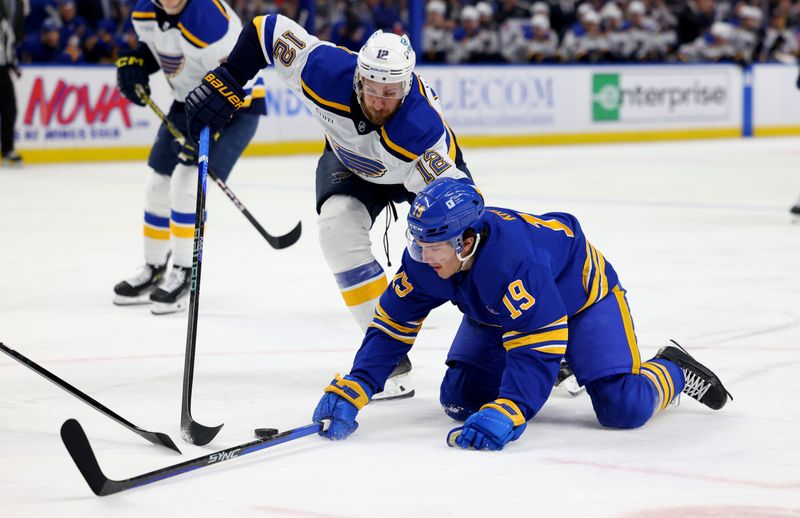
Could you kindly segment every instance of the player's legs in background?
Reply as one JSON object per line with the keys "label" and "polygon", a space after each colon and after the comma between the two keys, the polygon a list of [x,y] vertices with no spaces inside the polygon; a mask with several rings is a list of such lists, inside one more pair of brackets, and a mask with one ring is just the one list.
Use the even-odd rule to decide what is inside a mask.
{"label": "player's legs in background", "polygon": [[169,189],[170,177],[151,170],[146,181],[145,193],[144,226],[143,225],[145,263],[136,274],[116,284],[114,288],[115,295],[113,302],[118,305],[149,304],[151,293],[162,279],[166,269],[170,246],[170,232],[169,228],[170,214]]}
{"label": "player's legs in background", "polygon": [[440,402],[446,413],[454,419],[462,421],[479,410],[481,406],[497,398],[502,375],[506,365],[505,350],[502,345],[502,329],[483,325],[464,316],[449,352],[446,362],[448,367],[440,387]]}
{"label": "player's legs in background", "polygon": [[580,385],[585,384],[599,422],[604,426],[618,428],[635,428],[643,425],[657,411],[663,411],[683,389],[684,379],[682,371],[672,362],[657,358],[645,362],[641,360],[634,328],[624,289],[617,284],[605,298],[569,319],[569,340],[566,355]]}

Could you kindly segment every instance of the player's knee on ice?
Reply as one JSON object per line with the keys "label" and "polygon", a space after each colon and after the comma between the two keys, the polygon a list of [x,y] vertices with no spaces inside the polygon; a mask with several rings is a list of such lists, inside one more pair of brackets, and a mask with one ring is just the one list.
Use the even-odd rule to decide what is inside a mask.
{"label": "player's knee on ice", "polygon": [[445,412],[452,418],[459,421],[463,421],[472,414],[476,412],[485,404],[497,398],[500,381],[500,377],[487,371],[460,361],[450,361],[440,388],[440,402]]}
{"label": "player's knee on ice", "polygon": [[591,399],[594,410],[598,420],[602,426],[614,428],[628,429],[637,428],[645,424],[652,416],[659,398],[655,388],[645,377],[633,374],[620,374],[601,378],[588,383],[585,388]]}

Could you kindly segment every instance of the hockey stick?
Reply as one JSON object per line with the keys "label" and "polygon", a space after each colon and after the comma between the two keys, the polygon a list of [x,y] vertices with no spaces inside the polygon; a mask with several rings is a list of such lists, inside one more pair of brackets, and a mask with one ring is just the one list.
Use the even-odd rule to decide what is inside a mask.
{"label": "hockey stick", "polygon": [[215,437],[223,425],[209,428],[193,420],[191,413],[191,402],[198,316],[203,247],[205,200],[208,168],[209,128],[207,127],[201,131],[199,149],[199,161],[197,187],[192,271],[184,371],[181,416],[181,428],[184,440],[197,445],[205,445]]}
{"label": "hockey stick", "polygon": [[165,433],[147,431],[135,425],[109,409],[105,406],[34,362],[18,352],[0,342],[0,350],[12,358],[63,389],[72,395],[103,414],[154,444],[164,446],[180,453],[180,451],[171,439]]}
{"label": "hockey stick", "polygon": [[122,480],[113,480],[106,477],[102,471],[85,433],[77,420],[69,419],[63,423],[60,433],[63,442],[74,462],[93,492],[99,496],[105,496],[148,484],[231,459],[326,430],[330,422],[325,419],[321,422],[307,425],[236,446],[154,471]]}
{"label": "hockey stick", "polygon": [[[273,248],[278,249],[286,248],[294,244],[300,237],[302,230],[302,224],[300,221],[289,233],[279,236],[273,236],[265,230],[243,204],[230,189],[225,182],[214,173],[210,168],[208,173],[215,182],[223,191],[234,204],[237,208],[265,239]],[[183,134],[139,85],[136,90],[139,96],[152,110],[165,125],[170,134],[182,145],[186,145],[186,139]]]}

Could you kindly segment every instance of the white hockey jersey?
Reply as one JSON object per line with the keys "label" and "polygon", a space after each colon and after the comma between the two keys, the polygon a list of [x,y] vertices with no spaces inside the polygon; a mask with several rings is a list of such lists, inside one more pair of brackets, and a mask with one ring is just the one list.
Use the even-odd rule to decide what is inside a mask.
{"label": "white hockey jersey", "polygon": [[[151,0],[138,0],[131,15],[133,25],[139,40],[147,45],[159,64],[166,77],[176,101],[183,102],[190,91],[199,84],[207,71],[216,67],[225,60],[235,44],[242,29],[242,24],[237,14],[222,0],[191,0],[179,15],[172,16],[157,8]],[[245,86],[248,95],[244,106],[249,106],[252,98],[263,98],[265,94],[263,78],[257,76]]]}
{"label": "white hockey jersey", "polygon": [[403,184],[407,190],[417,193],[440,175],[463,179],[468,176],[455,165],[462,161],[455,137],[443,118],[437,95],[422,78],[414,74],[410,91],[400,108],[384,126],[374,126],[363,114],[352,86],[358,56],[348,50],[318,39],[290,19],[281,15],[257,16],[253,21],[259,37],[261,50],[267,63],[274,66],[278,75],[308,108],[324,128],[328,142],[344,166],[364,180],[380,184]]}

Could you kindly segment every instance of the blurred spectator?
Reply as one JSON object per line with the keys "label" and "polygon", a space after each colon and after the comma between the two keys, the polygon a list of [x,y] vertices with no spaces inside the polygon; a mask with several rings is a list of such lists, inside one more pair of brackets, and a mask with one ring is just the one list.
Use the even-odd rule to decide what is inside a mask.
{"label": "blurred spectator", "polygon": [[526,61],[538,63],[555,61],[557,57],[558,47],[558,37],[555,31],[551,29],[549,18],[540,13],[532,17],[531,24],[531,37],[527,46]]}
{"label": "blurred spectator", "polygon": [[66,46],[70,43],[76,42],[71,36],[77,36],[79,47],[83,37],[88,33],[88,28],[87,24],[83,18],[77,15],[75,0],[58,0],[58,15],[61,24],[60,37],[60,42],[62,46]]}
{"label": "blurred spectator", "polygon": [[21,61],[24,63],[43,63],[54,62],[60,53],[59,43],[60,37],[60,31],[58,23],[51,19],[46,19],[38,33],[28,35],[23,42],[21,50]]}
{"label": "blurred spectator", "polygon": [[782,12],[778,11],[770,19],[769,26],[765,34],[761,48],[759,60],[765,62],[775,61],[790,64],[796,63],[800,52],[798,41],[798,35],[794,31],[787,29],[786,22],[787,18]]}
{"label": "blurred spectator", "polygon": [[498,24],[502,24],[509,19],[514,19],[527,20],[530,15],[530,11],[526,8],[517,0],[501,0],[499,9],[495,15],[495,20]]}
{"label": "blurred spectator", "polygon": [[387,32],[392,32],[401,35],[405,33],[400,11],[399,7],[396,2],[391,2],[387,0],[366,0],[367,6],[371,14],[373,24],[375,29],[381,29]]}
{"label": "blurred spectator", "polygon": [[630,36],[625,30],[626,24],[622,10],[615,2],[609,2],[600,10],[601,24],[609,46],[609,56],[612,61],[627,61],[632,54],[634,49]]}
{"label": "blurred spectator", "polygon": [[501,62],[499,33],[494,18],[494,9],[490,3],[486,1],[480,1],[475,6],[479,15],[479,20],[480,34],[483,41],[483,47],[482,51],[486,62]]}
{"label": "blurred spectator", "polygon": [[736,61],[746,64],[752,63],[758,57],[754,55],[763,38],[763,15],[761,10],[757,7],[745,4],[739,4],[736,8],[736,26],[734,30],[733,44],[737,53]]}
{"label": "blurred spectator", "polygon": [[83,47],[84,47],[86,60],[93,63],[113,63],[116,55],[116,44],[115,32],[117,28],[117,23],[110,19],[99,21],[96,31],[85,39]]}
{"label": "blurred spectator", "polygon": [[722,22],[715,22],[711,27],[708,33],[697,38],[694,42],[682,45],[678,51],[678,57],[681,61],[688,62],[733,62],[736,56],[736,50],[733,45],[734,33],[734,27],[728,23]]}
{"label": "blurred spectator", "polygon": [[424,61],[430,63],[444,63],[449,52],[453,44],[451,27],[445,19],[446,7],[445,3],[440,0],[432,0],[426,6],[426,22],[423,28],[423,49]]}
{"label": "blurred spectator", "polygon": [[678,16],[677,33],[677,41],[678,45],[694,42],[699,37],[709,29],[715,18],[714,5],[714,0],[689,0],[684,8]]}
{"label": "blurred spectator", "polygon": [[57,63],[66,64],[76,64],[85,62],[85,58],[82,49],[82,45],[80,37],[76,34],[72,34],[68,39],[66,44],[55,60]]}
{"label": "blurred spectator", "polygon": [[568,30],[564,37],[559,53],[561,61],[572,61],[588,63],[594,63],[608,60],[610,56],[608,39],[600,30],[600,19],[598,14],[590,7],[578,13],[580,20],[580,25]]}
{"label": "blurred spectator", "polygon": [[358,4],[354,1],[350,1],[344,13],[344,19],[334,24],[331,30],[331,42],[338,46],[344,47],[357,53],[374,31],[371,25],[360,17],[358,10]]}
{"label": "blurred spectator", "polygon": [[116,0],[74,0],[77,14],[82,19],[93,29],[97,28],[100,22],[107,20],[111,20],[114,16],[114,12],[116,8]]}
{"label": "blurred spectator", "polygon": [[499,61],[499,45],[497,41],[497,34],[494,30],[484,31],[480,23],[480,14],[476,6],[465,6],[461,11],[461,25],[455,29],[453,37],[453,47],[448,57],[448,63],[483,63]]}

